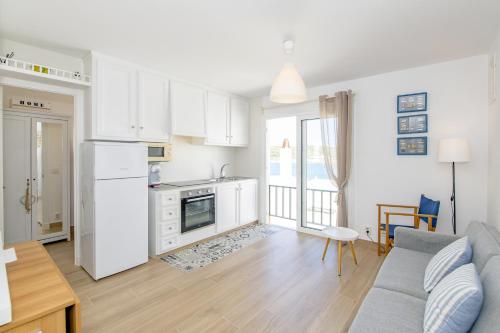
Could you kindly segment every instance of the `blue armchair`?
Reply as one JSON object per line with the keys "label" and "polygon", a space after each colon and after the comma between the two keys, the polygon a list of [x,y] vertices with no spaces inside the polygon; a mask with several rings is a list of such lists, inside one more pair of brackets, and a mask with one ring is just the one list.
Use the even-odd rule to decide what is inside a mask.
{"label": "blue armchair", "polygon": [[[386,204],[377,204],[378,212],[378,255],[380,256],[382,249],[386,255],[393,245],[395,229],[397,227],[403,227],[419,229],[421,221],[427,223],[428,231],[434,232],[436,228],[440,205],[440,201],[435,201],[426,197],[423,193],[420,198],[419,206]],[[413,225],[390,224],[390,216],[400,216],[413,217]],[[405,212],[385,211],[385,223],[382,223],[382,212],[384,208],[410,209],[414,211],[411,213]],[[381,241],[382,234],[385,236],[385,244],[382,248]]]}

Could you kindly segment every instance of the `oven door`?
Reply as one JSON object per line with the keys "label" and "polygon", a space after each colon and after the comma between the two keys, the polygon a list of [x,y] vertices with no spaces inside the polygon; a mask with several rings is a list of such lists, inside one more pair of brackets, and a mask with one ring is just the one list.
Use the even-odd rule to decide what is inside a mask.
{"label": "oven door", "polygon": [[182,214],[181,219],[181,233],[187,232],[193,230],[207,226],[215,223],[215,194],[208,194],[196,197],[184,198],[181,201]]}

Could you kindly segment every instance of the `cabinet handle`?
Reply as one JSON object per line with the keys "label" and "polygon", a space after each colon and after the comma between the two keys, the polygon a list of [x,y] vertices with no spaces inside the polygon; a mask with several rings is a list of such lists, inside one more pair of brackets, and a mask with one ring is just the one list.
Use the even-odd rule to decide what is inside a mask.
{"label": "cabinet handle", "polygon": [[134,129],[135,129],[135,125],[132,125],[131,128]]}
{"label": "cabinet handle", "polygon": [[144,127],[142,126],[140,126],[141,131]]}

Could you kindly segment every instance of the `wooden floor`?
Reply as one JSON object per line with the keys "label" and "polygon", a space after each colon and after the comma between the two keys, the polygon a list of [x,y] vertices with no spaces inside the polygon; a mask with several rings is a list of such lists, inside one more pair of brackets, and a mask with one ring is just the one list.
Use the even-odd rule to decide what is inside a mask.
{"label": "wooden floor", "polygon": [[350,251],[344,250],[343,267],[343,277],[337,277],[336,246],[331,245],[325,261],[320,261],[325,240],[284,229],[268,237],[195,272],[185,273],[168,265],[156,257],[144,265],[96,282],[80,268],[73,265],[73,243],[64,241],[45,246],[81,299],[83,332],[253,332],[346,332],[362,300],[372,284],[384,257],[377,257],[375,245],[366,241],[357,241],[355,245],[359,266],[354,266]]}

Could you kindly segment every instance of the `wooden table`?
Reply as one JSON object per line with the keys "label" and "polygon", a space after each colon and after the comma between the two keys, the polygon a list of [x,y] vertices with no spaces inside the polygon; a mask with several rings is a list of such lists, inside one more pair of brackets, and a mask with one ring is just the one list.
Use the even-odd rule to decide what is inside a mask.
{"label": "wooden table", "polygon": [[338,241],[338,276],[341,276],[342,268],[342,242],[348,242],[351,250],[354,262],[357,266],[357,260],[355,251],[353,241],[359,239],[359,233],[355,230],[343,227],[333,227],[322,230],[323,235],[327,238],[322,258],[324,261],[331,238]]}
{"label": "wooden table", "polygon": [[81,328],[80,315],[80,303],[78,298],[43,246],[36,241],[14,244],[17,257],[17,261],[6,264],[12,307],[12,321],[0,327],[0,332],[16,333],[33,332],[53,333],[68,332],[80,332]]}

